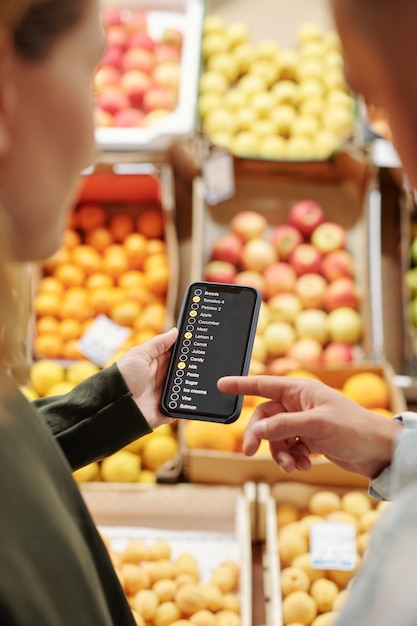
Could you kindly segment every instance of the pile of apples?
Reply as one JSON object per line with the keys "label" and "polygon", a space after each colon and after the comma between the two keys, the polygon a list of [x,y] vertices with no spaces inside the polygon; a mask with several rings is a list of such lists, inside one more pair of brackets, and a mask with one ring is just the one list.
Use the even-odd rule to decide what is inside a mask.
{"label": "pile of apples", "polygon": [[146,127],[151,125],[172,112],[177,106],[180,77],[180,69],[183,34],[176,28],[165,28],[159,40],[149,32],[146,12],[132,11],[124,9],[106,8],[103,15],[103,23],[106,35],[107,49],[94,76],[94,88],[96,96],[95,119],[96,127]]}
{"label": "pile of apples", "polygon": [[255,286],[263,297],[250,367],[253,373],[280,374],[302,366],[351,362],[359,356],[363,334],[363,321],[360,313],[361,295],[356,281],[353,256],[347,248],[347,230],[338,223],[326,220],[324,208],[314,200],[306,199],[295,202],[289,209],[286,222],[271,227],[264,215],[252,210],[241,210],[232,217],[229,230],[213,243],[209,259],[204,268],[204,280]]}
{"label": "pile of apples", "polygon": [[354,122],[355,101],[347,85],[344,75],[344,62],[337,32],[324,32],[318,24],[304,23],[297,32],[298,44],[296,49],[281,49],[278,42],[267,40],[255,44],[251,40],[248,26],[241,22],[226,24],[220,16],[211,14],[204,20],[202,48],[204,68],[199,85],[199,112],[204,130],[214,144],[223,146],[236,156],[295,161],[328,159],[352,133]]}

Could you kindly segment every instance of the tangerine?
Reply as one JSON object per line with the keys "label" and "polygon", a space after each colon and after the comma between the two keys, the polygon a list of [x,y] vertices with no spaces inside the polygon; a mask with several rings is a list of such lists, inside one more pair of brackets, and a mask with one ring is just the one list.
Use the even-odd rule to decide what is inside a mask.
{"label": "tangerine", "polygon": [[161,265],[161,266],[153,268],[146,273],[146,284],[149,290],[156,296],[163,297],[167,294],[170,276],[168,267]]}
{"label": "tangerine", "polygon": [[34,310],[37,316],[52,316],[57,317],[59,314],[61,301],[60,296],[54,293],[38,293],[34,299]]}
{"label": "tangerine", "polygon": [[107,273],[114,278],[118,278],[122,273],[126,272],[129,268],[129,262],[125,250],[121,244],[113,244],[105,250],[103,257],[103,270]]}
{"label": "tangerine", "polygon": [[134,326],[136,330],[141,330],[148,328],[153,330],[159,333],[163,331],[166,323],[167,315],[166,307],[161,302],[155,302],[147,305],[143,308],[138,318],[134,322]]}
{"label": "tangerine", "polygon": [[164,235],[164,221],[162,212],[160,208],[151,208],[143,211],[137,218],[137,231],[148,238],[157,238],[162,239]]}
{"label": "tangerine", "polygon": [[85,236],[85,240],[86,244],[94,248],[99,252],[104,252],[104,250],[114,242],[113,236],[108,228],[104,226],[96,228],[87,232]]}
{"label": "tangerine", "polygon": [[40,279],[38,286],[38,291],[41,293],[50,293],[60,295],[64,292],[64,286],[60,280],[53,276],[45,276]]}
{"label": "tangerine", "polygon": [[53,255],[47,258],[43,263],[43,267],[46,273],[53,273],[58,267],[62,265],[70,262],[70,251],[62,247]]}
{"label": "tangerine", "polygon": [[84,231],[90,231],[101,227],[105,225],[107,221],[107,213],[102,205],[95,203],[87,203],[81,205],[75,213],[75,220],[78,227]]}
{"label": "tangerine", "polygon": [[387,382],[379,375],[373,372],[360,372],[350,376],[345,382],[342,387],[344,394],[359,404],[369,409],[379,408],[390,409],[390,397]]}
{"label": "tangerine", "polygon": [[85,274],[81,267],[73,263],[65,263],[56,267],[53,274],[65,287],[78,286],[83,285],[85,278]]}
{"label": "tangerine", "polygon": [[81,321],[75,318],[66,318],[60,322],[58,331],[60,335],[64,341],[72,339],[77,339],[81,336],[83,327]]}
{"label": "tangerine", "polygon": [[115,242],[122,243],[134,230],[134,223],[133,218],[129,215],[125,213],[120,213],[111,218],[109,228],[111,234]]}
{"label": "tangerine", "polygon": [[143,287],[145,284],[145,277],[144,273],[138,270],[132,269],[125,272],[120,275],[117,282],[120,287],[124,289],[138,287]]}
{"label": "tangerine", "polygon": [[67,228],[63,234],[62,242],[62,246],[68,250],[72,250],[77,246],[81,244],[81,237],[79,233],[75,230],[71,228]]}
{"label": "tangerine", "polygon": [[37,335],[34,339],[34,348],[36,353],[41,356],[45,357],[49,359],[55,359],[61,357],[62,355],[63,342],[61,336],[57,333],[42,333],[44,334]]}
{"label": "tangerine", "polygon": [[131,285],[133,286],[122,287],[124,293],[127,299],[132,299],[137,301],[143,306],[155,300],[155,296],[151,293],[147,286],[143,285],[139,285],[135,286]]}
{"label": "tangerine", "polygon": [[69,339],[63,343],[62,350],[62,358],[70,360],[82,360],[86,358],[84,354],[80,351],[79,347],[79,343],[78,339]]}
{"label": "tangerine", "polygon": [[86,275],[90,275],[91,273],[100,271],[102,264],[102,257],[98,251],[94,248],[86,244],[82,244],[82,245],[75,247],[72,253],[72,259],[75,264],[79,266],[83,270]]}
{"label": "tangerine", "polygon": [[51,315],[46,315],[39,318],[36,323],[36,330],[37,334],[50,333],[57,333],[59,328],[60,323],[57,318]]}
{"label": "tangerine", "polygon": [[100,272],[94,272],[87,277],[85,284],[87,289],[90,290],[100,287],[110,287],[114,285],[114,281],[112,277],[108,274],[102,271]]}
{"label": "tangerine", "polygon": [[92,289],[89,297],[90,303],[96,315],[99,314],[107,314],[109,310],[112,305],[112,287],[99,287]]}
{"label": "tangerine", "polygon": [[150,328],[144,328],[139,331],[135,332],[132,338],[133,345],[141,345],[158,334],[156,331]]}
{"label": "tangerine", "polygon": [[144,261],[147,255],[147,241],[145,236],[139,233],[131,233],[124,239],[123,244],[127,257],[129,261],[129,264],[132,269],[141,269]]}
{"label": "tangerine", "polygon": [[157,254],[161,253],[166,254],[167,250],[167,248],[166,244],[164,240],[153,238],[149,238],[147,244],[147,251],[148,255]]}
{"label": "tangerine", "polygon": [[168,259],[165,253],[156,253],[154,254],[148,255],[144,261],[143,265],[143,269],[145,273],[157,267],[163,266],[164,267],[168,266]]}
{"label": "tangerine", "polygon": [[124,326],[131,327],[134,323],[141,313],[141,308],[140,304],[136,301],[132,300],[123,300],[111,306],[109,313],[111,319],[119,325]]}

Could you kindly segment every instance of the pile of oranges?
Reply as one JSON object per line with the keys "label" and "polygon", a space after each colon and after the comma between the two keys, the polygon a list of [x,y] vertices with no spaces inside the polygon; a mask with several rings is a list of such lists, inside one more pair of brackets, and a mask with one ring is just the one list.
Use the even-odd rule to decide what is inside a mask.
{"label": "pile of oranges", "polygon": [[141,343],[164,330],[167,318],[166,299],[169,280],[169,264],[164,232],[163,215],[160,206],[143,207],[135,213],[122,206],[111,212],[102,204],[86,203],[80,205],[73,211],[63,238],[63,244],[57,253],[44,262],[34,300],[34,309],[36,317],[36,330],[34,340],[35,355],[41,358],[84,359],[78,348],[79,339],[98,315],[103,314],[119,325],[131,328],[131,333],[122,351]]}

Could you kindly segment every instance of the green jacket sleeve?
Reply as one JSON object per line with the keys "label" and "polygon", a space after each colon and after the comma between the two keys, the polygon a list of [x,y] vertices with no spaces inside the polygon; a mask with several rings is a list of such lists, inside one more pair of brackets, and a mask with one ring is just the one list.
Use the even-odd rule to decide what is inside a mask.
{"label": "green jacket sleeve", "polygon": [[66,456],[73,470],[110,455],[135,439],[153,431],[133,400],[130,391],[115,363],[75,387],[72,391],[64,395],[41,398],[34,402]]}

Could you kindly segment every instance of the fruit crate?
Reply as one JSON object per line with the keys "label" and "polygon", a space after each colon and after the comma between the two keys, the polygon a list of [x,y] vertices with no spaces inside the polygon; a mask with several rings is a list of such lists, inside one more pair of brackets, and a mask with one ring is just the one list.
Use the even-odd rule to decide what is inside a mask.
{"label": "fruit crate", "polygon": [[190,136],[194,133],[197,98],[202,26],[205,8],[205,0],[159,0],[155,2],[151,0],[102,0],[103,12],[110,9],[123,10],[125,16],[132,14],[145,16],[147,29],[152,39],[159,42],[165,29],[172,29],[182,34],[181,54],[179,59],[180,77],[177,101],[174,109],[166,116],[146,125],[144,123],[137,127],[115,127],[97,117],[95,134],[98,147],[103,150],[116,151],[142,150],[153,153],[166,151],[174,141],[180,138]]}
{"label": "fruit crate", "polygon": [[[61,248],[57,253],[36,268],[33,281],[35,326],[34,336],[35,348],[35,358],[54,358],[66,360],[75,360],[82,357],[76,353],[75,342],[85,335],[89,323],[101,315],[110,316],[108,308],[113,300],[110,291],[115,288],[131,302],[136,301],[137,306],[131,308],[132,320],[120,318],[111,320],[128,332],[133,332],[135,324],[141,319],[145,325],[145,309],[156,302],[160,315],[156,312],[150,325],[160,319],[160,328],[144,329],[143,340],[152,334],[170,328],[173,324],[178,295],[179,273],[179,250],[175,222],[175,197],[172,167],[164,162],[135,162],[131,153],[124,156],[105,153],[97,157],[94,166],[84,172]],[[68,339],[74,348],[74,356],[68,352],[46,353],[42,351],[42,342],[36,343],[41,334],[39,322],[44,318],[55,321],[56,329],[42,329],[44,333],[60,336],[62,323],[67,318],[76,318],[79,323],[79,332]],[[145,274],[143,261],[150,252],[165,262],[154,287],[160,281],[160,293],[152,296],[143,281]],[[43,281],[51,276],[64,290],[58,294],[58,309],[54,311],[39,309],[39,296],[49,289]],[[99,225],[88,229],[84,222],[80,225],[80,211],[87,209],[83,219],[96,214],[92,211],[98,208],[104,216]],[[82,300],[83,306],[72,307],[68,293],[73,288],[84,292]],[[106,265],[104,259],[106,251],[117,247],[125,260],[115,258]],[[133,224],[133,236],[129,259],[126,264],[126,244]],[[87,251],[89,256],[78,260],[77,268],[76,251],[83,253]],[[90,257],[99,266],[84,267]],[[62,266],[71,269],[74,276],[64,272]],[[142,280],[142,286],[137,282],[130,283],[135,277]],[[120,284],[123,275],[129,283]],[[93,282],[95,276],[101,279],[99,283]],[[139,222],[142,218],[142,226],[140,235]],[[82,318],[84,307],[88,314]],[[168,272],[169,276],[163,277],[164,272]]]}
{"label": "fruit crate", "polygon": [[148,545],[158,540],[167,541],[172,550],[172,561],[180,554],[187,553],[195,557],[200,567],[201,583],[208,583],[213,571],[223,562],[231,560],[238,564],[240,571],[239,593],[241,626],[252,626],[252,519],[255,509],[255,486],[249,484],[242,488],[187,485],[157,486],[142,488],[136,485],[101,486],[97,485],[83,485],[81,492],[96,524],[110,542],[111,549],[121,552],[130,539],[141,539]]}

